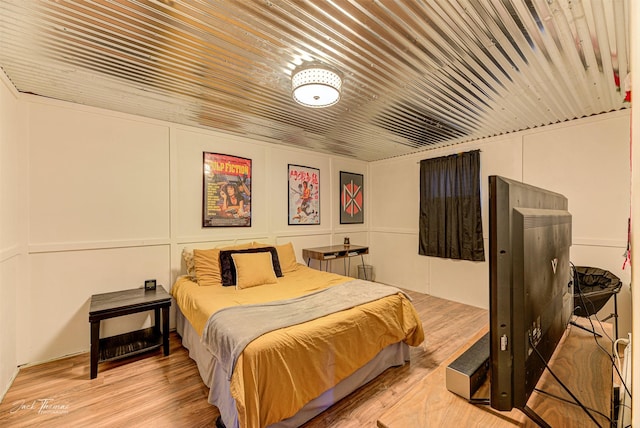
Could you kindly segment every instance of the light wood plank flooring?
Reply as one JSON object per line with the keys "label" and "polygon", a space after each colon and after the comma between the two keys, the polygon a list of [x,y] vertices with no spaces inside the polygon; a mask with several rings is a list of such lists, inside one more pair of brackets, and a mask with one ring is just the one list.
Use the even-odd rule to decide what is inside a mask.
{"label": "light wood plank flooring", "polygon": [[[0,426],[7,427],[137,427],[190,427],[213,426],[218,413],[217,409],[207,403],[208,390],[202,382],[195,364],[188,356],[188,351],[181,347],[179,336],[172,332],[170,343],[171,349],[169,357],[163,357],[161,350],[122,360],[100,364],[97,379],[89,380],[89,353],[22,369],[0,405]],[[375,427],[377,419],[390,407],[402,399],[406,391],[435,369],[488,323],[488,311],[414,292],[408,291],[423,322],[426,336],[425,346],[411,349],[411,364],[389,369],[377,378],[305,424],[303,428],[349,427]]]}

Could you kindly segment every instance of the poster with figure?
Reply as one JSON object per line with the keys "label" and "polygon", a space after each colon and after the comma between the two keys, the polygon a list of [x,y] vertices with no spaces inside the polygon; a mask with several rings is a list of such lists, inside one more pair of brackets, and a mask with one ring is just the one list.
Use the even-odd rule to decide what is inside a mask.
{"label": "poster with figure", "polygon": [[203,208],[202,227],[251,227],[251,174],[252,160],[229,155],[203,152]]}
{"label": "poster with figure", "polygon": [[340,171],[340,224],[355,224],[364,223],[363,186],[363,175]]}
{"label": "poster with figure", "polygon": [[319,169],[296,165],[288,164],[288,225],[316,225],[320,224],[320,186]]}

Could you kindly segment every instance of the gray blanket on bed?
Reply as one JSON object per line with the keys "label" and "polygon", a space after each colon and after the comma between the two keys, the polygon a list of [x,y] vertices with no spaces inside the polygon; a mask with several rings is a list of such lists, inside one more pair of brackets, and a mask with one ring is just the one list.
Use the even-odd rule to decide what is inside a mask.
{"label": "gray blanket on bed", "polygon": [[259,304],[235,306],[222,309],[212,314],[205,326],[201,341],[224,367],[230,381],[238,357],[252,340],[268,332],[313,320],[329,314],[344,310],[394,294],[403,293],[399,288],[361,280],[353,280],[342,284],[295,298]]}

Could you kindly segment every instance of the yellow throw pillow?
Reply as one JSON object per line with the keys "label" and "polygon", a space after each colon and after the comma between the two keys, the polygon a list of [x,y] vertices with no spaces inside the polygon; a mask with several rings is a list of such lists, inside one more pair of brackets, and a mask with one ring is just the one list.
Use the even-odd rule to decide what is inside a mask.
{"label": "yellow throw pillow", "polygon": [[293,245],[290,241],[289,243],[281,245],[276,246],[277,251],[281,269],[282,273],[285,274],[289,272],[292,272],[298,269],[298,264]]}
{"label": "yellow throw pillow", "polygon": [[196,282],[201,286],[215,286],[213,285],[221,286],[222,284],[219,260],[220,249],[208,249],[206,250],[194,249],[193,254],[195,269]]}
{"label": "yellow throw pillow", "polygon": [[259,253],[235,253],[231,255],[236,268],[236,288],[241,289],[268,284],[272,284],[277,283],[276,275],[273,268],[271,253],[267,252]]}
{"label": "yellow throw pillow", "polygon": [[251,248],[252,242],[241,244],[228,246],[220,248],[202,250],[198,249],[193,249],[193,259],[195,271],[195,278],[198,285],[203,286],[222,285],[222,279],[219,258],[221,250],[234,250],[247,249]]}

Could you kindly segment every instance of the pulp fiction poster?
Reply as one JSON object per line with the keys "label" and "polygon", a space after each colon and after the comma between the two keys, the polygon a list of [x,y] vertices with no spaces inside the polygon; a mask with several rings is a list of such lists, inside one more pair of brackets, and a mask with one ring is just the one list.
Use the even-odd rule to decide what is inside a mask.
{"label": "pulp fiction poster", "polygon": [[251,174],[252,160],[229,155],[203,152],[203,227],[251,227]]}

